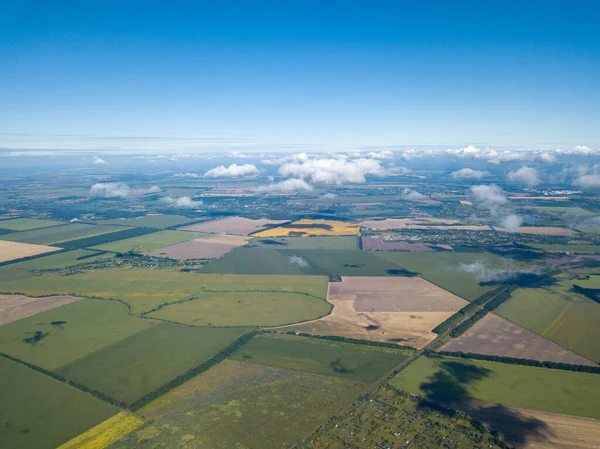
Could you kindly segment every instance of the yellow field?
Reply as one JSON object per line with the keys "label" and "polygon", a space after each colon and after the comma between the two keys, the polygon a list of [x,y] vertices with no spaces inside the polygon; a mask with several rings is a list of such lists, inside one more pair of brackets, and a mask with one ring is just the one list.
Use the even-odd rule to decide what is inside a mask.
{"label": "yellow field", "polygon": [[142,425],[144,421],[135,415],[128,412],[120,412],[98,425],[74,438],[59,447],[58,449],[102,449],[106,448],[115,442],[123,438],[128,434]]}
{"label": "yellow field", "polygon": [[329,236],[360,235],[360,227],[354,223],[330,220],[315,220],[303,219],[282,226],[264,230],[252,235],[255,237],[275,237],[298,236],[306,237],[311,236]]}
{"label": "yellow field", "polygon": [[12,260],[36,255],[48,252],[61,250],[62,248],[41,245],[16,242],[0,240],[0,262],[3,262]]}

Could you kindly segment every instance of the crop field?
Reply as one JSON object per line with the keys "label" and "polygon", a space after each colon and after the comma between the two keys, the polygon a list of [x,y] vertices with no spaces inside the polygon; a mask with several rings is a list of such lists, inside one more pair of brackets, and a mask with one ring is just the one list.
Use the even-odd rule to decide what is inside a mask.
{"label": "crop field", "polygon": [[184,326],[171,323],[160,323],[152,326],[54,370],[59,374],[76,381],[121,401],[130,404],[155,390],[159,387],[209,358],[240,337],[246,330],[238,328],[205,328]]}
{"label": "crop field", "polygon": [[288,237],[297,236],[301,237],[312,236],[329,236],[360,235],[360,230],[359,226],[353,223],[349,222],[330,220],[314,220],[304,219],[254,233],[253,236],[262,238],[267,237]]}
{"label": "crop field", "polygon": [[202,271],[210,273],[276,274],[303,274],[324,275],[335,274],[345,276],[388,276],[396,274],[402,275],[397,266],[392,263],[360,250],[325,250],[319,249],[311,250],[271,249],[254,249],[242,248],[233,251],[222,258],[214,261],[203,267]]}
{"label": "crop field", "polygon": [[193,233],[178,231],[161,231],[108,243],[92,247],[92,249],[103,251],[107,251],[119,253],[123,253],[132,251],[136,253],[145,253],[160,248],[195,239],[199,236]]}
{"label": "crop field", "polygon": [[[488,268],[504,268],[504,260],[500,257],[488,253],[442,252],[412,252],[383,251],[374,253],[377,257],[395,264],[399,267],[418,274],[430,282],[454,294],[467,300],[473,300],[495,287],[480,285],[480,281],[475,274],[468,271],[469,265],[478,263]],[[521,266],[518,262],[513,262],[516,268]]]}
{"label": "crop field", "polygon": [[544,288],[520,289],[513,291],[510,298],[494,311],[499,315],[580,355],[596,362],[600,362],[600,348],[596,343],[600,338],[600,329],[597,324],[600,317],[600,305],[582,296],[571,291],[571,286],[579,281],[564,280],[558,284]]}
{"label": "crop field", "polygon": [[0,326],[8,323],[32,316],[45,311],[80,300],[81,298],[70,296],[55,296],[40,298],[33,298],[21,295],[6,295],[0,294]]}
{"label": "crop field", "polygon": [[46,253],[60,250],[62,249],[50,246],[36,245],[32,244],[0,240],[0,262],[4,262]]}
{"label": "crop field", "polygon": [[60,446],[56,449],[102,449],[107,447],[125,437],[143,424],[143,420],[131,413],[125,412],[120,412],[105,421],[97,425]]}
{"label": "crop field", "polygon": [[15,281],[36,276],[34,270],[61,269],[84,263],[88,263],[97,260],[109,259],[115,256],[109,253],[100,253],[95,251],[85,250],[75,250],[56,254],[49,254],[43,257],[32,260],[23,261],[0,267],[0,282],[7,281]]}
{"label": "crop field", "polygon": [[315,236],[309,237],[286,237],[264,238],[261,239],[257,238],[250,240],[248,246],[252,248],[287,249],[300,250],[309,250],[313,249],[330,250],[359,250],[357,237],[349,236],[327,236],[323,237]]}
{"label": "crop field", "polygon": [[337,377],[357,382],[373,382],[408,358],[410,351],[375,347],[310,338],[271,334],[257,336],[233,354],[230,359],[269,366]]}
{"label": "crop field", "polygon": [[500,356],[543,361],[548,361],[581,365],[589,365],[596,366],[596,364],[564,348],[493,313],[488,313],[485,317],[476,323],[465,333],[447,343],[441,350],[452,352],[462,352]]}
{"label": "crop field", "polygon": [[460,402],[477,401],[492,404],[501,404],[505,406],[594,418],[600,418],[600,375],[553,369],[507,364],[477,360],[469,360],[450,357],[430,357],[422,356],[397,375],[390,383],[395,387],[413,394],[421,394],[434,401],[447,402]]}
{"label": "crop field", "polygon": [[334,377],[317,375],[241,362],[226,360],[151,403],[139,411],[149,422],[116,444],[111,449],[156,447],[211,448],[278,449],[290,446],[311,432],[331,415],[348,403],[364,389],[364,384]]}
{"label": "crop field", "polygon": [[342,282],[330,283],[328,301],[334,306],[331,314],[321,319],[284,328],[286,330],[321,335],[338,335],[344,337],[384,342],[393,342],[421,348],[437,337],[431,330],[466,305],[466,301],[418,277],[390,277],[386,278],[372,277],[344,277]]}
{"label": "crop field", "polygon": [[[146,270],[139,268],[125,269],[111,268],[86,272],[67,276],[55,274],[48,274],[22,280],[0,282],[0,291],[27,294],[34,296],[75,293],[79,296],[91,296],[120,299],[130,305],[132,314],[140,314],[154,310],[169,303],[193,299],[200,297],[210,298],[206,293],[238,293],[255,292],[276,293],[281,292],[302,293],[305,302],[297,306],[305,308],[304,314],[312,313],[311,319],[321,317],[325,308],[329,310],[330,306],[326,303],[327,285],[327,276],[289,276],[267,275],[262,276],[203,274],[167,269]],[[231,314],[232,319],[249,311],[240,307],[242,297],[222,304],[214,312],[218,314]],[[271,307],[275,306],[272,295],[265,298],[265,306]],[[246,303],[247,307],[253,309],[261,305]],[[281,312],[285,314],[283,305],[277,305]]]}
{"label": "crop field", "polygon": [[18,218],[16,219],[4,220],[0,221],[0,228],[5,229],[17,231],[24,231],[41,228],[54,226],[66,224],[66,223],[57,221],[25,218]]}
{"label": "crop field", "polygon": [[561,253],[589,254],[600,253],[600,245],[567,244],[566,245],[556,244],[542,244],[528,243],[527,246],[546,252]]}
{"label": "crop field", "polygon": [[565,213],[569,215],[580,217],[590,217],[598,214],[580,207],[555,206],[512,206],[517,209],[534,210],[545,212]]}
{"label": "crop field", "polygon": [[118,225],[122,226],[145,227],[157,228],[159,229],[178,225],[182,225],[189,222],[194,221],[194,219],[178,215],[166,215],[154,214],[152,215],[148,215],[136,218],[124,219],[116,219],[99,221],[98,224]]}
{"label": "crop field", "polygon": [[169,321],[196,326],[275,326],[311,320],[318,316],[323,316],[329,313],[331,308],[322,298],[307,295],[303,293],[285,292],[205,292],[199,294],[196,299],[165,306],[145,316]]}
{"label": "crop field", "polygon": [[124,305],[115,301],[85,299],[0,326],[0,352],[49,370],[53,370],[89,354],[157,323],[153,321],[128,315]]}
{"label": "crop field", "polygon": [[179,228],[179,230],[220,234],[226,234],[246,236],[263,229],[268,226],[272,226],[286,223],[286,220],[270,220],[264,219],[254,220],[241,217],[231,217],[218,220],[209,221],[190,225]]}
{"label": "crop field", "polygon": [[2,423],[1,438],[3,449],[22,449],[26,448],[53,449],[117,413],[118,409],[52,378],[13,361],[0,357],[0,422]]}
{"label": "crop field", "polygon": [[479,428],[465,415],[444,413],[420,403],[411,396],[399,392],[388,385],[384,385],[361,400],[354,403],[340,415],[336,416],[308,437],[297,447],[305,449],[346,448],[394,448],[409,447],[413,449],[430,449],[440,447],[453,447],[477,449],[500,449],[491,435]]}
{"label": "crop field", "polygon": [[247,244],[248,238],[243,236],[229,235],[215,235],[211,234],[203,237],[150,251],[146,254],[153,256],[162,257],[167,257],[180,260],[193,259],[208,259],[219,258],[226,254],[235,248]]}
{"label": "crop field", "polygon": [[574,236],[578,234],[578,232],[572,229],[553,226],[522,226],[515,230],[508,230],[504,228],[498,227],[493,227],[494,230],[498,232],[514,233],[519,234],[532,234],[536,235],[557,236]]}
{"label": "crop field", "polygon": [[401,218],[397,219],[393,218],[387,218],[383,220],[366,220],[359,223],[359,226],[363,228],[380,230],[403,229],[410,226],[419,225],[427,226],[428,225],[459,225],[460,221],[455,219],[447,218]]}
{"label": "crop field", "polygon": [[124,228],[116,226],[103,226],[75,223],[60,226],[49,227],[38,229],[12,233],[8,235],[4,235],[1,239],[17,242],[46,245],[57,244],[67,241],[119,231]]}

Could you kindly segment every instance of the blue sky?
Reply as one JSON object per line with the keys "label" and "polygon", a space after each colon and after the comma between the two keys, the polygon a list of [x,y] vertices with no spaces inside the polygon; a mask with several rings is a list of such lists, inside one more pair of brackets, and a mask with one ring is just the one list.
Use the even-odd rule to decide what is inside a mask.
{"label": "blue sky", "polygon": [[4,2],[0,9],[0,148],[118,148],[190,150],[238,149],[338,149],[391,146],[460,146],[468,144],[513,147],[549,148],[582,145],[600,147],[600,29],[597,24],[600,1],[490,1],[256,1],[136,2],[28,1]]}

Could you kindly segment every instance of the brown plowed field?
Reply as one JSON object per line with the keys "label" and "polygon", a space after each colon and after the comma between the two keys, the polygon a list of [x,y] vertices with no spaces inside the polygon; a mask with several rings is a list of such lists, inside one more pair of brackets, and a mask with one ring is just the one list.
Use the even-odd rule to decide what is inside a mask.
{"label": "brown plowed field", "polygon": [[329,283],[328,301],[333,305],[332,313],[326,317],[313,321],[286,327],[281,330],[310,333],[321,335],[330,335],[384,342],[393,342],[420,348],[425,346],[437,336],[430,331],[436,326],[464,306],[467,302],[420,278],[414,277],[410,278],[396,277],[385,278],[379,277],[344,277],[342,282]]}
{"label": "brown plowed field", "polygon": [[245,245],[248,241],[248,237],[233,235],[216,235],[212,237],[196,239],[150,251],[146,254],[157,257],[167,257],[180,260],[193,259],[209,259],[221,257],[237,247]]}
{"label": "brown plowed field", "polygon": [[26,257],[32,256],[49,252],[61,250],[62,248],[40,245],[16,242],[0,240],[0,262],[3,262]]}
{"label": "brown plowed field", "polygon": [[254,220],[241,217],[232,217],[219,220],[210,221],[181,227],[179,230],[220,234],[228,234],[245,236],[262,229],[269,225],[277,225],[287,222],[284,220],[268,220],[266,219]]}
{"label": "brown plowed field", "polygon": [[70,296],[56,296],[37,298],[28,297],[23,295],[0,295],[0,325],[6,324],[15,321],[64,305],[81,300],[81,298]]}
{"label": "brown plowed field", "polygon": [[493,313],[488,313],[485,317],[476,323],[464,334],[452,340],[440,349],[444,351],[457,352],[465,352],[509,357],[542,361],[548,361],[573,364],[597,366],[597,364],[509,321]]}

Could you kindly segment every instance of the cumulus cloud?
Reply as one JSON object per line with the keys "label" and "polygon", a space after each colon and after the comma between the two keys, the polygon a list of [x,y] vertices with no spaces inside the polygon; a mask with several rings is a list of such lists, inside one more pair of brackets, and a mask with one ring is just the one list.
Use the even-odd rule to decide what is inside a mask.
{"label": "cumulus cloud", "polygon": [[247,164],[239,165],[234,163],[227,167],[223,165],[214,168],[207,171],[204,175],[204,177],[212,178],[223,177],[236,177],[253,176],[257,175],[259,171],[255,165],[251,164]]}
{"label": "cumulus cloud", "polygon": [[394,157],[395,153],[389,150],[383,150],[385,151],[375,152],[370,152],[366,155],[370,158],[382,160],[385,159],[390,159]]}
{"label": "cumulus cloud", "polygon": [[327,199],[334,199],[338,197],[338,195],[333,193],[326,193],[322,195],[322,198]]}
{"label": "cumulus cloud", "polygon": [[347,160],[331,158],[324,159],[309,159],[301,163],[286,163],[279,168],[279,173],[285,177],[292,177],[307,180],[313,183],[336,185],[341,185],[345,183],[366,183],[366,175],[382,176],[386,173],[379,160],[362,158],[349,161]]}
{"label": "cumulus cloud", "polygon": [[513,232],[517,230],[523,224],[523,219],[519,216],[515,214],[509,214],[503,218],[500,222],[500,226],[505,229],[509,232]]}
{"label": "cumulus cloud", "polygon": [[508,173],[506,177],[509,182],[531,188],[539,184],[540,180],[537,170],[534,168],[526,166],[523,166],[517,170],[511,171]]}
{"label": "cumulus cloud", "polygon": [[490,208],[494,208],[500,205],[507,203],[508,201],[502,189],[494,184],[484,185],[471,186],[469,196],[474,205]]}
{"label": "cumulus cloud", "polygon": [[482,148],[470,145],[456,149],[432,149],[418,150],[412,149],[404,150],[399,154],[403,159],[410,160],[427,158],[432,157],[449,156],[454,158],[467,159],[472,159],[485,161],[491,164],[498,164],[510,162],[542,162],[547,163],[554,162],[556,158],[549,150],[532,150],[520,149],[522,150]]}
{"label": "cumulus cloud", "polygon": [[159,187],[155,185],[149,189],[149,193],[157,193],[162,191],[163,190]]}
{"label": "cumulus cloud", "polygon": [[174,198],[168,196],[160,199],[164,202],[173,207],[180,208],[189,208],[191,209],[200,207],[203,204],[202,201],[196,201],[192,200],[190,196],[185,196],[178,198]]}
{"label": "cumulus cloud", "polygon": [[412,189],[404,189],[401,195],[401,198],[408,201],[417,201],[427,199],[427,196],[420,193]]}
{"label": "cumulus cloud", "polygon": [[288,261],[289,265],[297,267],[304,268],[309,266],[308,262],[302,257],[293,255],[288,258]]}
{"label": "cumulus cloud", "polygon": [[104,160],[96,156],[94,156],[92,163],[96,165],[108,165],[108,163]]}
{"label": "cumulus cloud", "polygon": [[184,173],[177,173],[173,175],[174,177],[183,178],[200,178],[200,175],[196,174],[197,173],[186,172]]}
{"label": "cumulus cloud", "polygon": [[573,184],[581,188],[586,189],[595,189],[600,188],[600,174],[586,174],[581,176],[580,176],[574,180]]}
{"label": "cumulus cloud", "polygon": [[90,190],[90,196],[97,198],[124,198],[128,196],[129,192],[129,188],[126,183],[119,182],[114,183],[98,183],[93,185]]}
{"label": "cumulus cloud", "polygon": [[539,276],[539,271],[530,270],[514,269],[513,266],[512,261],[508,259],[503,259],[503,267],[491,267],[480,261],[478,261],[468,264],[460,263],[458,269],[462,271],[473,274],[477,281],[482,282],[490,282],[499,283],[504,282],[518,278],[524,275],[531,276]]}
{"label": "cumulus cloud", "polygon": [[292,178],[276,183],[272,183],[265,186],[261,186],[256,189],[257,192],[263,192],[290,193],[300,191],[310,191],[313,189],[312,186],[302,179],[296,179]]}
{"label": "cumulus cloud", "polygon": [[477,170],[469,168],[464,168],[459,170],[455,171],[450,174],[454,179],[480,179],[491,174],[487,171]]}

